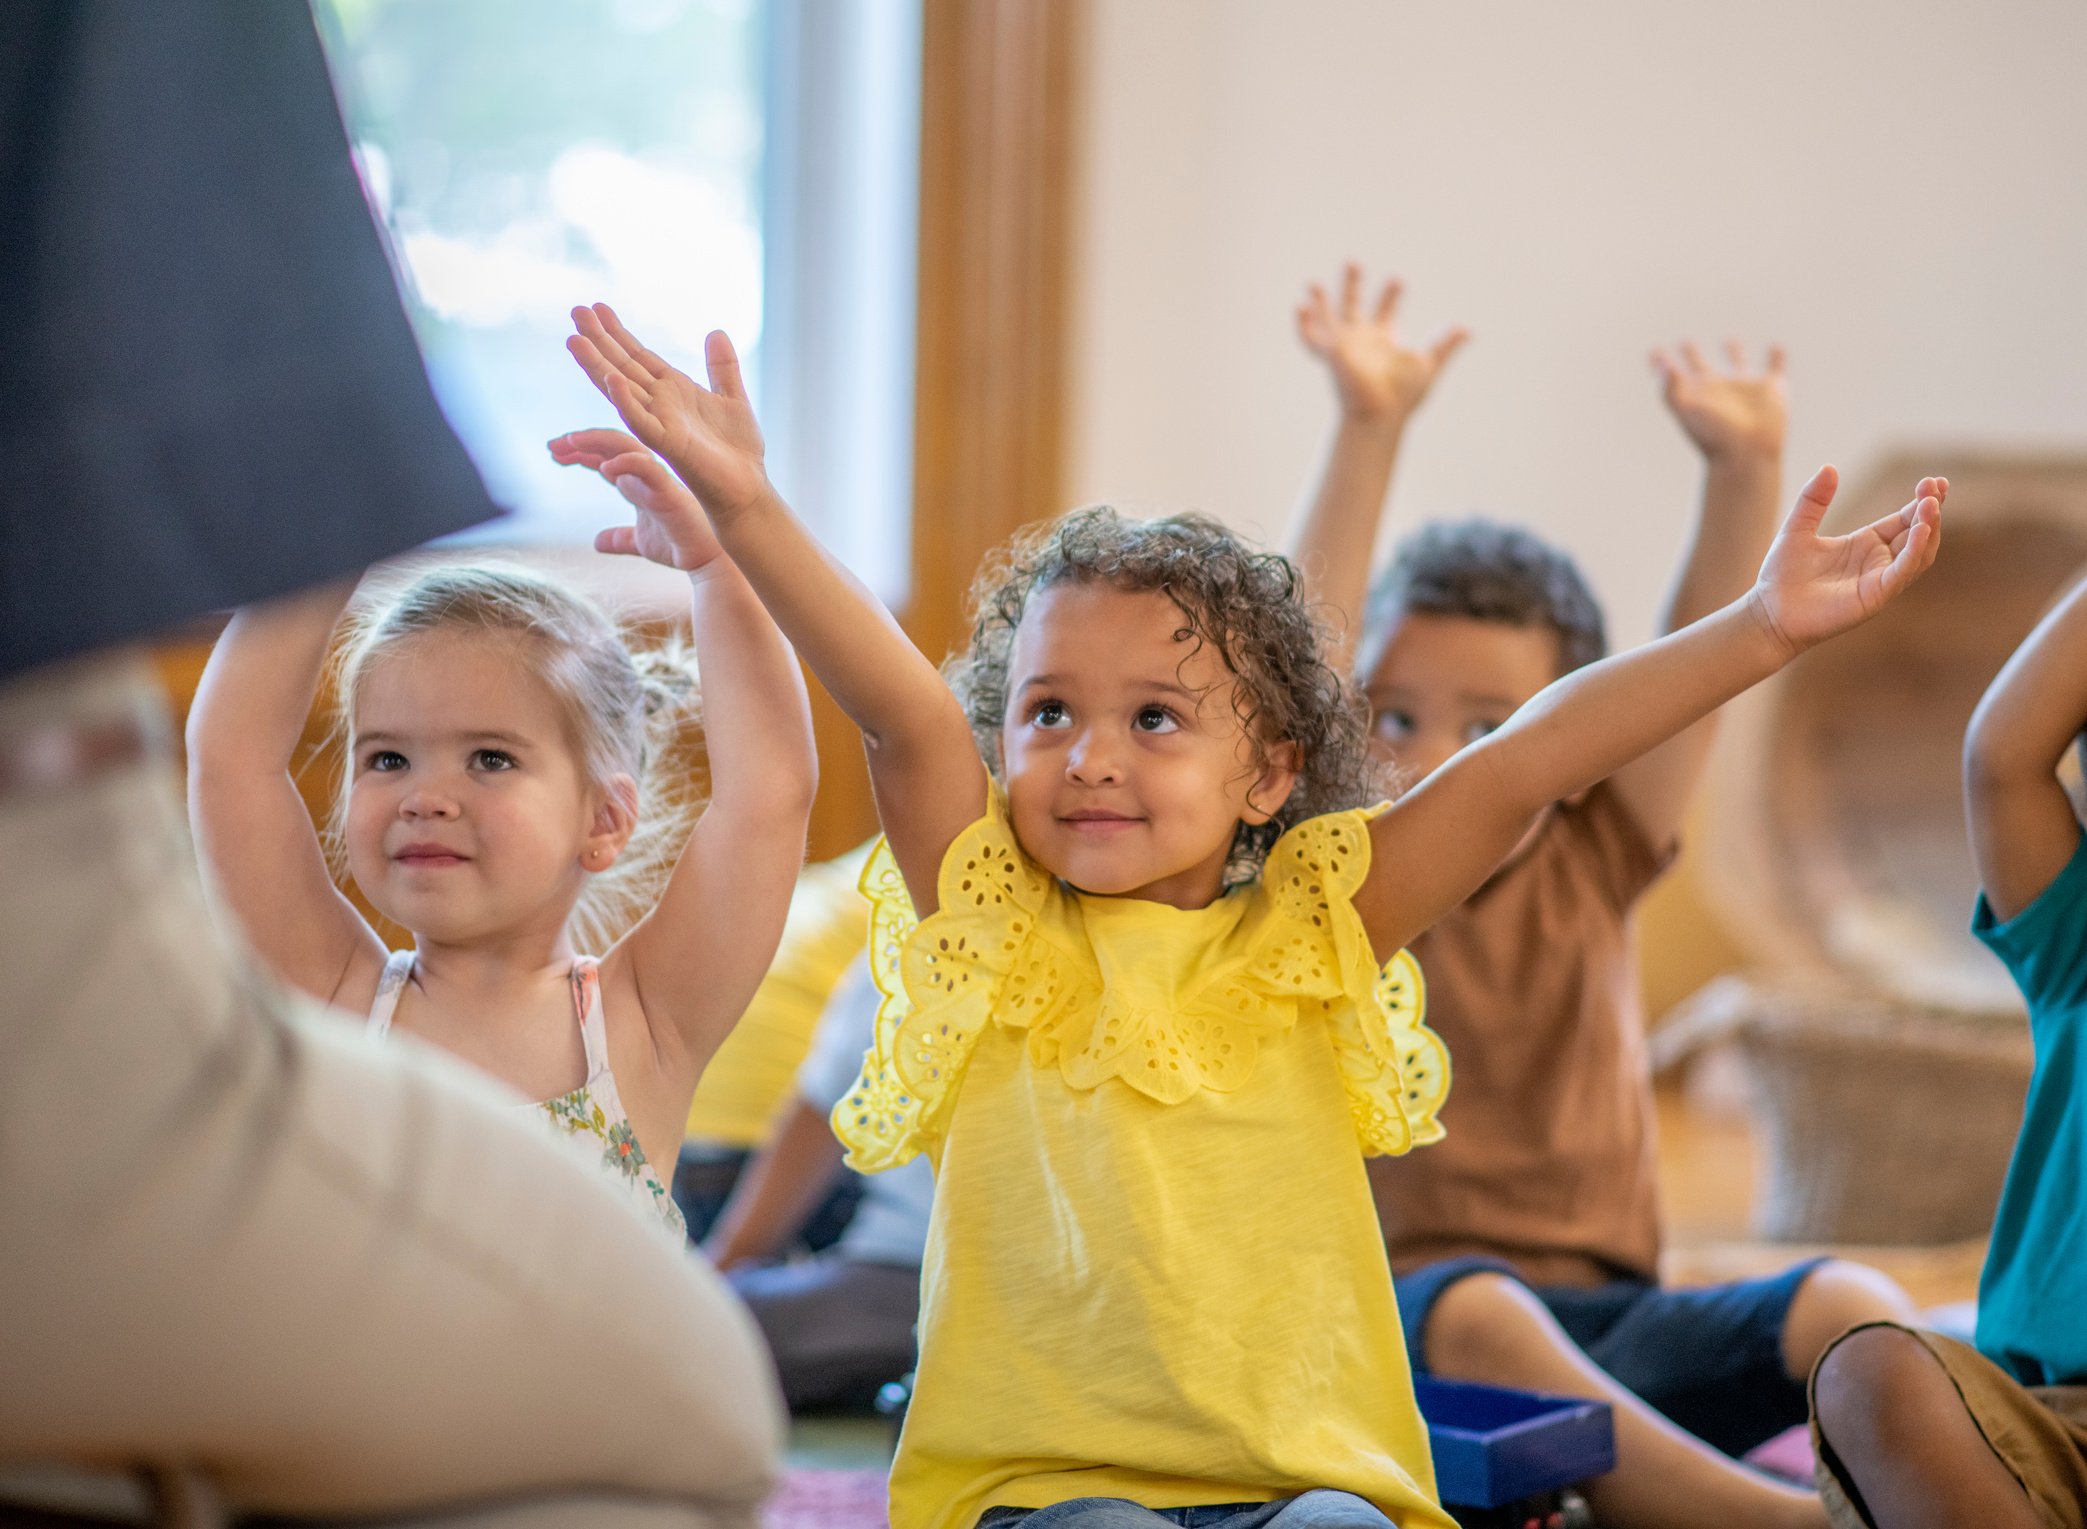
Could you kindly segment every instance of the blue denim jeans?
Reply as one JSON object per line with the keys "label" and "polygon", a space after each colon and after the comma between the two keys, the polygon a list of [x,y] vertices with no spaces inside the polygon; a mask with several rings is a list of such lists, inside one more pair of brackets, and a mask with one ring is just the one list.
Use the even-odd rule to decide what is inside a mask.
{"label": "blue denim jeans", "polygon": [[1391,1520],[1362,1498],[1340,1491],[1316,1490],[1291,1498],[1270,1502],[1152,1509],[1119,1498],[1087,1498],[1065,1501],[1040,1509],[991,1507],[977,1522],[980,1529],[1109,1529],[1153,1529],[1157,1526],[1181,1526],[1185,1529],[1396,1529]]}

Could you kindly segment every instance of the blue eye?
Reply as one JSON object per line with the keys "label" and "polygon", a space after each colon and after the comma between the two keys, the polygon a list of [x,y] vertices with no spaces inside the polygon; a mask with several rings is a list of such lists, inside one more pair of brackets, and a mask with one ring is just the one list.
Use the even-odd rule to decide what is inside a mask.
{"label": "blue eye", "polygon": [[1400,741],[1410,737],[1415,729],[1415,722],[1410,713],[1394,708],[1387,708],[1377,712],[1373,724],[1374,733],[1378,738],[1388,741]]}

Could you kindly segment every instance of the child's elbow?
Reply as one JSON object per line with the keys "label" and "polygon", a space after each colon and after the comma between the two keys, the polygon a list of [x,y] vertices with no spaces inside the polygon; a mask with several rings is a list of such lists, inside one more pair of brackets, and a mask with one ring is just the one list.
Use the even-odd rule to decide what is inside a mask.
{"label": "child's elbow", "polygon": [[755,809],[778,823],[809,820],[820,780],[817,753],[807,748],[804,752],[791,751],[787,757],[775,759],[773,768],[761,773],[760,798]]}
{"label": "child's elbow", "polygon": [[190,778],[220,778],[235,771],[241,755],[231,730],[219,724],[213,708],[205,698],[191,705],[183,729],[186,768]]}
{"label": "child's elbow", "polygon": [[2056,769],[2057,760],[2038,759],[2023,744],[2020,738],[1999,722],[1986,707],[1982,707],[1974,715],[1965,735],[1961,763],[1963,788],[1967,800],[1991,799],[2025,780],[2046,778]]}

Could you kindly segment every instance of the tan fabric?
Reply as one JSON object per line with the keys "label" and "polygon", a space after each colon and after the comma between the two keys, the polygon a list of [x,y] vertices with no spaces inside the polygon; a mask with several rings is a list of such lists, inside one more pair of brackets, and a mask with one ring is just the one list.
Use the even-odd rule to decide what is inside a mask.
{"label": "tan fabric", "polygon": [[[424,1046],[370,1043],[351,1020],[293,1000],[255,978],[219,944],[202,901],[172,772],[163,762],[0,803],[0,970],[8,987],[0,1033],[0,1457],[196,1466],[237,1506],[294,1513],[399,1514],[587,1489],[629,1494],[654,1524],[663,1502],[687,1525],[751,1526],[777,1469],[783,1418],[761,1339],[712,1272],[665,1242],[571,1150],[510,1109],[510,1097]],[[0,690],[0,734],[47,718],[139,707],[143,683],[127,665],[103,661],[21,679]]]}
{"label": "tan fabric", "polygon": [[1659,1245],[1650,1078],[1629,916],[1632,906],[1673,857],[1649,844],[1612,789],[1601,785],[1578,804],[1555,808],[1525,851],[1411,946],[1426,981],[1428,1018],[1455,1060],[1456,1085],[1441,1114],[1446,1138],[1425,1153],[1371,1160],[1369,1171],[1394,1270],[1402,1273],[1443,1258],[1481,1253],[1508,1259],[1533,1283],[1592,1284],[1626,1273],[1655,1278]]}
{"label": "tan fabric", "polygon": [[[2026,1492],[2041,1524],[2048,1529],[2087,1529],[2087,1386],[2025,1387],[1971,1346],[1935,1332],[1902,1328],[1924,1344],[1944,1368],[1985,1439]],[[1819,1429],[1814,1403],[1812,1437],[1821,1499],[1836,1529],[1874,1529]]]}

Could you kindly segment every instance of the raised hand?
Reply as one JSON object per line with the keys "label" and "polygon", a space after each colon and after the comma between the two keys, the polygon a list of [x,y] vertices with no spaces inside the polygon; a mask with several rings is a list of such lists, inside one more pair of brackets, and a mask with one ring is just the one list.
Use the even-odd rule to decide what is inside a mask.
{"label": "raised hand", "polygon": [[1700,452],[1711,461],[1748,457],[1774,462],[1780,458],[1787,426],[1787,398],[1784,377],[1784,354],[1781,346],[1768,346],[1762,371],[1750,371],[1744,348],[1729,339],[1724,346],[1729,369],[1721,372],[1708,363],[1694,342],[1683,342],[1673,354],[1663,349],[1652,351],[1651,362],[1661,379],[1663,401]]}
{"label": "raised hand", "polygon": [[695,495],[713,522],[734,515],[768,491],[761,434],[747,398],[736,353],[723,331],[713,331],[706,340],[707,389],[640,344],[605,303],[572,310],[577,333],[566,341],[569,352],[617,410],[639,442],[661,456]]}
{"label": "raised hand", "polygon": [[1427,395],[1444,366],[1469,337],[1463,327],[1450,328],[1425,348],[1411,348],[1401,343],[1394,322],[1404,286],[1397,280],[1386,281],[1367,316],[1362,307],[1362,272],[1352,261],[1344,269],[1339,300],[1333,303],[1320,283],[1311,283],[1306,301],[1295,311],[1298,333],[1305,346],[1329,368],[1344,415],[1356,420],[1401,426]]}
{"label": "raised hand", "polygon": [[636,512],[633,525],[610,527],[597,534],[594,546],[603,553],[638,556],[687,571],[699,570],[720,555],[721,549],[701,503],[664,463],[632,435],[614,429],[589,429],[562,435],[547,443],[552,456],[560,464],[594,470],[615,487]]}
{"label": "raised hand", "polygon": [[1920,480],[1913,500],[1901,509],[1845,536],[1825,537],[1818,531],[1837,489],[1836,469],[1822,466],[1805,487],[1764,562],[1752,597],[1776,636],[1792,654],[1867,620],[1920,576],[1934,560],[1939,546],[1941,508],[1948,489],[1947,480],[1936,476]]}

